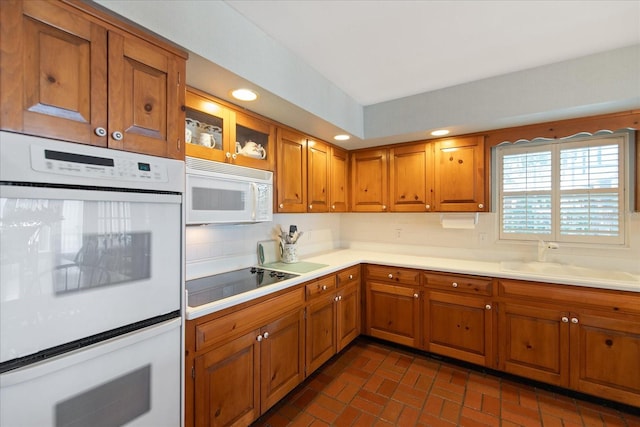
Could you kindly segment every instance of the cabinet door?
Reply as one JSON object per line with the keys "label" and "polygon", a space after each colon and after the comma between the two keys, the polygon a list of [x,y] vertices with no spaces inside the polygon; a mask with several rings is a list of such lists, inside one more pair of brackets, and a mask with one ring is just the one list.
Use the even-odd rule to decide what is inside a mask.
{"label": "cabinet door", "polygon": [[392,211],[407,212],[423,212],[432,210],[433,176],[433,160],[431,152],[432,148],[431,144],[422,143],[413,145],[390,149],[390,202]]}
{"label": "cabinet door", "polygon": [[618,316],[614,317],[603,314],[572,314],[570,326],[571,352],[571,388],[587,393],[628,404],[637,406],[640,401],[640,339],[640,316]]}
{"label": "cabinet door", "polygon": [[482,298],[451,293],[430,292],[429,291],[425,312],[425,328],[426,347],[428,351],[485,366],[491,367],[493,362],[493,308],[490,301]]}
{"label": "cabinet door", "polygon": [[307,171],[308,189],[308,212],[329,212],[329,168],[331,156],[331,151],[330,146],[320,141],[314,140],[308,140],[307,157],[308,167]]}
{"label": "cabinet door", "polygon": [[217,348],[212,350],[195,359],[195,425],[200,426],[247,426],[260,415],[260,346],[257,340],[258,331],[253,331]]}
{"label": "cabinet door", "polygon": [[99,136],[94,132],[97,127],[107,129],[107,29],[93,23],[80,14],[54,2],[34,1],[3,1],[0,10],[0,25],[3,35],[0,39],[0,85],[2,92],[0,99],[0,128],[8,130],[69,141],[107,146],[107,136]]}
{"label": "cabinet door", "polygon": [[299,309],[261,328],[261,334],[263,338],[261,342],[261,392],[262,414],[304,380],[304,323],[303,310]]}
{"label": "cabinet door", "polygon": [[485,196],[484,157],[484,141],[482,136],[477,137],[455,138],[440,140],[435,143],[435,207],[437,211],[486,211]]}
{"label": "cabinet door", "polygon": [[413,287],[388,284],[379,282],[367,282],[366,287],[367,291],[366,298],[366,333],[371,336],[413,347],[418,347],[420,342],[419,328],[420,324],[420,297],[418,289]]}
{"label": "cabinet door", "polygon": [[230,144],[229,151],[232,153],[231,158],[232,163],[242,166],[244,166],[273,171],[275,162],[275,126],[271,123],[243,113],[239,111],[231,111],[231,120],[235,125],[231,127]]}
{"label": "cabinet door", "polygon": [[184,107],[185,86],[184,88],[185,61],[142,40],[109,31],[109,147],[134,152],[178,159],[184,159],[185,117]]}
{"label": "cabinet door", "polygon": [[336,353],[336,294],[332,293],[317,298],[307,306],[306,325],[306,372],[309,374],[313,372]]}
{"label": "cabinet door", "polygon": [[307,212],[307,158],[306,137],[299,133],[280,128],[278,129],[277,150],[277,184],[276,188],[277,196],[277,212]]}
{"label": "cabinet door", "polygon": [[555,309],[532,305],[527,306],[501,302],[498,317],[498,330],[499,358],[501,367],[504,371],[532,379],[565,387],[569,386],[569,326],[568,319],[569,313]]}
{"label": "cabinet door", "polygon": [[345,286],[338,291],[336,332],[337,334],[337,353],[344,348],[358,336],[360,335],[361,315],[360,283],[358,281]]}
{"label": "cabinet door", "polygon": [[[185,129],[190,140],[185,139],[185,152],[186,156],[222,162],[227,160],[235,150],[235,146],[231,144],[230,133],[230,123],[229,110],[224,106],[205,96],[205,94],[190,88],[186,92],[185,102],[186,108],[186,118]],[[213,146],[206,144],[212,137],[215,142]]]}
{"label": "cabinet door", "polygon": [[388,210],[388,192],[387,169],[387,160],[388,154],[387,150],[367,150],[353,153],[351,156],[351,184],[352,210],[360,212],[379,212]]}
{"label": "cabinet door", "polygon": [[332,212],[348,212],[348,196],[347,192],[348,184],[348,151],[335,147],[331,147],[330,174],[329,173],[330,189],[329,193],[330,201],[330,208]]}

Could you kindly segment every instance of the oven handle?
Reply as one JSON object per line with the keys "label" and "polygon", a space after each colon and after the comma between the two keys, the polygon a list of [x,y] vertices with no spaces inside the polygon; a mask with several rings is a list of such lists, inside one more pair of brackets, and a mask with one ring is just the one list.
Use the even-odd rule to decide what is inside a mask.
{"label": "oven handle", "polygon": [[182,322],[181,318],[177,318],[139,330],[134,331],[117,337],[63,354],[41,362],[37,362],[17,369],[0,374],[0,388],[10,387],[18,384],[38,378],[106,354],[111,353],[167,332],[175,328],[180,328]]}
{"label": "oven handle", "polygon": [[143,193],[122,191],[110,191],[62,188],[34,187],[7,185],[0,185],[2,198],[39,199],[72,200],[95,201],[114,201],[146,203],[161,203],[180,204],[182,200],[182,196],[178,194]]}
{"label": "oven handle", "polygon": [[252,206],[251,219],[255,221],[256,219],[256,213],[258,202],[258,187],[256,183],[252,181],[251,185],[252,197]]}

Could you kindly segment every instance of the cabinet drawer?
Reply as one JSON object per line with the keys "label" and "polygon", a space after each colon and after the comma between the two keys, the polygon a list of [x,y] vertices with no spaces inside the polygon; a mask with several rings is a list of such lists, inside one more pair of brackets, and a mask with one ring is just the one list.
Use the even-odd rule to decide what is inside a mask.
{"label": "cabinet drawer", "polygon": [[306,299],[309,300],[321,295],[325,295],[335,290],[336,288],[336,283],[335,276],[331,275],[313,281],[309,283],[305,286],[306,292]]}
{"label": "cabinet drawer", "polygon": [[293,291],[264,301],[197,326],[195,331],[196,335],[196,352],[204,348],[222,343],[253,329],[259,328],[285,313],[298,307],[301,307],[304,302],[304,291],[302,287]]}
{"label": "cabinet drawer", "polygon": [[337,282],[337,286],[340,287],[359,281],[360,277],[360,265],[352,267],[340,271],[336,274]]}
{"label": "cabinet drawer", "polygon": [[543,302],[565,302],[575,306],[592,306],[614,313],[626,312],[640,314],[640,293],[582,287],[578,286],[532,282],[504,279],[498,279],[498,292],[500,296],[536,300]]}
{"label": "cabinet drawer", "polygon": [[429,288],[459,292],[478,295],[492,295],[492,279],[490,278],[475,276],[467,276],[451,274],[430,273],[430,272],[423,275],[424,284]]}
{"label": "cabinet drawer", "polygon": [[419,285],[420,281],[420,272],[416,270],[404,268],[378,265],[365,265],[365,272],[367,279],[373,279],[410,285]]}

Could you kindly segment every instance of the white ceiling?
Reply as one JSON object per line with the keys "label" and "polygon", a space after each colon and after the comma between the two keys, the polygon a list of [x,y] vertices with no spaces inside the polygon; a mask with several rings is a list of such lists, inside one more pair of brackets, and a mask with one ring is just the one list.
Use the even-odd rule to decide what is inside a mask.
{"label": "white ceiling", "polygon": [[487,1],[321,0],[225,0],[228,4],[280,44],[309,64],[360,104],[364,106],[566,60],[640,43],[640,1],[633,0],[619,1],[574,0],[568,1]]}

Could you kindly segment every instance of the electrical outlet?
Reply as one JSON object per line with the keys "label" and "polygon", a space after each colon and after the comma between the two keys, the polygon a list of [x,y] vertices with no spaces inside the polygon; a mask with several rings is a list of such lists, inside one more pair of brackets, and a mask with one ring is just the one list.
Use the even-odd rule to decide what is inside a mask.
{"label": "electrical outlet", "polygon": [[402,229],[400,228],[396,228],[395,231],[395,235],[397,239],[400,239],[402,234]]}
{"label": "electrical outlet", "polygon": [[486,242],[488,239],[487,233],[483,232],[479,232],[481,233],[478,233],[478,242],[482,243],[486,243]]}

